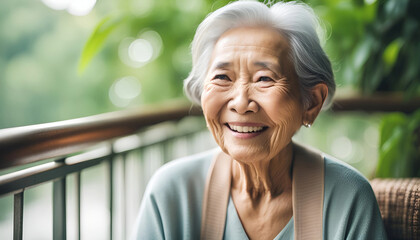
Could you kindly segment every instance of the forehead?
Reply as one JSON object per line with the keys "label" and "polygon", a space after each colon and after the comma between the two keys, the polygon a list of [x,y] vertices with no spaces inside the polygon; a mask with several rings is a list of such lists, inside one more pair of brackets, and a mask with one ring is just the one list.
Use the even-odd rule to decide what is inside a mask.
{"label": "forehead", "polygon": [[256,50],[262,53],[268,54],[278,58],[282,58],[287,53],[289,49],[289,45],[285,37],[279,32],[271,28],[265,27],[241,27],[232,29],[226,32],[220,37],[215,46],[213,53],[216,55],[224,53],[227,51],[234,50],[242,51],[245,50]]}

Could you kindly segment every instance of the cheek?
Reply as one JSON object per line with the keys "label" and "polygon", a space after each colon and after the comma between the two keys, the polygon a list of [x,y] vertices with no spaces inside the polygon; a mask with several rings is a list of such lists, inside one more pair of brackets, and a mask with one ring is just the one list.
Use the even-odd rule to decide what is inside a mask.
{"label": "cheek", "polygon": [[217,87],[210,85],[206,85],[204,88],[201,98],[201,103],[204,115],[207,119],[216,119],[220,117],[220,112],[226,102],[226,97],[227,93]]}
{"label": "cheek", "polygon": [[303,113],[300,101],[296,98],[289,95],[282,94],[278,94],[275,92],[271,93],[265,93],[264,99],[261,103],[267,115],[276,127],[278,132],[276,135],[282,135],[280,136],[276,136],[276,140],[278,137],[287,139],[292,137],[295,132],[299,129]]}
{"label": "cheek", "polygon": [[[299,95],[298,97],[294,92],[285,90],[284,87],[278,87],[270,91],[265,92],[262,99],[264,107],[267,113],[271,119],[275,124],[292,124],[297,121],[299,123],[302,116],[302,108]],[[293,127],[291,126],[284,126],[287,127]]]}
{"label": "cheek", "polygon": [[204,88],[201,99],[201,103],[203,111],[209,130],[210,130],[219,146],[224,146],[223,135],[223,127],[220,122],[220,116],[224,105],[226,101],[226,93],[219,88],[211,85],[204,86]]}
{"label": "cheek", "polygon": [[273,129],[272,135],[267,141],[267,146],[270,146],[270,153],[277,153],[281,151],[291,140],[293,136],[300,127],[300,124],[302,116],[301,108],[299,102],[295,100],[290,99],[288,96],[275,98],[274,96],[271,97],[267,96],[267,99],[272,99],[272,101],[267,101],[266,106],[266,112],[275,127]]}
{"label": "cheek", "polygon": [[295,123],[299,123],[301,118],[302,118],[302,112],[300,106],[300,105],[293,101],[289,100],[290,101],[279,101],[277,105],[270,108],[270,112],[273,120],[274,121],[279,123],[282,122],[287,125],[284,127],[293,127],[289,125],[293,125]]}

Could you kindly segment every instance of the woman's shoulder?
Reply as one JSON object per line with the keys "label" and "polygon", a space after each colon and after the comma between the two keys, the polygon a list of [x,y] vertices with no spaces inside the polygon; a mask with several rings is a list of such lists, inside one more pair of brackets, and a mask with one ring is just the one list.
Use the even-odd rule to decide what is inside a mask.
{"label": "woman's shoulder", "polygon": [[330,156],[324,156],[325,161],[324,208],[324,223],[328,230],[325,234],[327,239],[386,239],[385,233],[382,222],[380,213],[374,193],[369,182],[361,173],[351,166]]}
{"label": "woman's shoulder", "polygon": [[[325,182],[324,186],[326,199],[337,200],[342,203],[347,202],[350,204],[350,202],[363,199],[370,201],[376,201],[372,188],[367,178],[363,176],[360,172],[348,164],[334,158],[330,156],[325,156]],[[344,198],[347,201],[343,201]]]}
{"label": "woman's shoulder", "polygon": [[[324,165],[325,169],[324,176],[324,180],[327,191],[329,187],[336,189],[335,188],[350,190],[360,190],[361,188],[370,187],[368,180],[357,170],[348,164],[320,151],[310,146],[304,145],[298,143],[294,143],[297,150],[300,154],[300,159],[307,159],[308,163],[312,165],[313,161],[324,159]],[[323,158],[319,158],[320,155]]]}
{"label": "woman's shoulder", "polygon": [[331,156],[326,155],[324,156],[325,164],[325,181],[327,182],[346,185],[342,187],[360,189],[360,187],[366,186],[370,187],[368,180],[356,169],[350,165]]}

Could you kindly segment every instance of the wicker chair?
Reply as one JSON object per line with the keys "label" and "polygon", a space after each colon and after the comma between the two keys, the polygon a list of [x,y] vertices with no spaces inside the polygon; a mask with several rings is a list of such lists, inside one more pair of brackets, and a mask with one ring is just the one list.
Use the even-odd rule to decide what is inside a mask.
{"label": "wicker chair", "polygon": [[411,178],[407,179],[374,179],[370,182],[375,193],[388,235],[390,240],[397,239],[406,240],[411,239],[415,240],[420,238],[420,178]]}

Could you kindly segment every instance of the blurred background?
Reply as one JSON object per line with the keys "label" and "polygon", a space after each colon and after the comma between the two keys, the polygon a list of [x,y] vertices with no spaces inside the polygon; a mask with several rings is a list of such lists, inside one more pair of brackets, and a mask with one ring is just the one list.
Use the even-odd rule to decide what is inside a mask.
{"label": "blurred background", "polygon": [[[207,14],[227,4],[228,0],[100,0],[16,0],[0,2],[0,129],[76,118],[183,98],[182,81],[190,72],[191,62],[189,48],[195,29]],[[318,14],[325,29],[323,41],[324,47],[332,62],[338,88],[336,96],[340,98],[360,98],[379,95],[409,103],[417,101],[420,94],[420,11],[420,1],[412,0],[305,0]],[[379,111],[324,111],[310,129],[302,129],[295,137],[297,141],[307,143],[354,166],[368,178],[383,177],[420,176],[419,157],[420,115],[418,110],[407,113],[402,109],[393,114]],[[51,211],[35,203],[52,201],[41,197],[45,191],[51,191],[47,184],[28,191],[25,204],[36,206],[25,212],[29,228],[24,229],[27,239],[51,239],[51,230],[45,230],[29,216]],[[9,206],[12,202],[12,197],[0,197],[0,239],[11,239],[11,223]],[[96,236],[85,235],[92,239],[103,239],[102,235]],[[92,214],[93,219],[102,217]]]}

